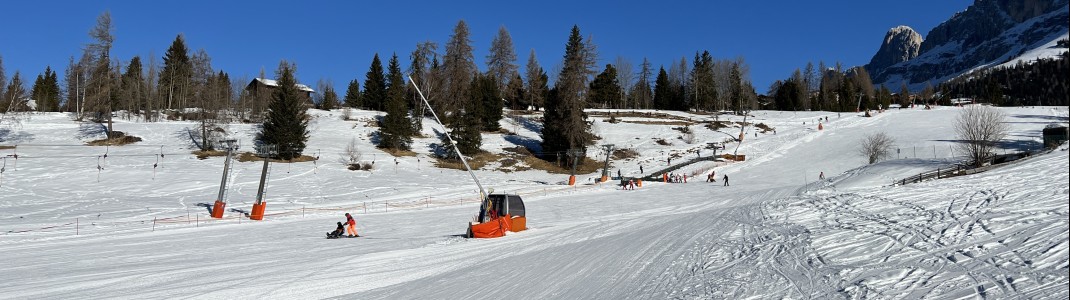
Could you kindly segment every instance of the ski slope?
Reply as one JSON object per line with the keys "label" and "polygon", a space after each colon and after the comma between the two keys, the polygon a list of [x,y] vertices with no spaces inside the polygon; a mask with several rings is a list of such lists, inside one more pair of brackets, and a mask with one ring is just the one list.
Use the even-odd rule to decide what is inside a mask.
{"label": "ski slope", "polygon": [[[746,127],[742,144],[729,143],[725,151],[748,155],[745,162],[701,162],[678,170],[695,178],[686,183],[647,182],[635,191],[619,191],[614,184],[593,184],[600,173],[580,174],[577,187],[566,186],[567,175],[533,171],[498,172],[495,162],[475,172],[485,186],[525,197],[529,230],[494,239],[464,239],[465,226],[478,211],[478,192],[465,172],[432,167],[429,157],[437,125],[428,122],[414,145],[415,157],[393,158],[371,146],[367,122],[376,112],[356,111],[356,121],[342,121],[338,112],[314,111],[307,155],[320,156],[316,163],[272,164],[266,194],[268,216],[254,222],[231,210],[223,220],[209,220],[205,205],[214,202],[222,171],[222,157],[200,160],[190,155],[189,122],[146,123],[120,120],[115,129],[144,138],[139,144],[119,147],[77,146],[104,135],[98,125],[74,122],[62,114],[36,114],[18,125],[0,129],[0,145],[19,145],[0,154],[19,154],[6,160],[0,184],[0,273],[0,298],[23,299],[90,298],[244,298],[483,299],[502,296],[527,299],[890,298],[1068,298],[1070,184],[1066,147],[983,173],[901,186],[889,186],[894,180],[956,162],[952,122],[959,108],[941,107],[933,110],[893,110],[868,118],[846,113],[757,111],[746,121],[777,128],[776,135]],[[605,142],[638,151],[638,158],[611,161],[612,169],[631,177],[665,168],[669,156],[676,162],[713,152],[704,146],[740,134],[737,126],[714,131],[694,124],[695,143],[687,143],[671,125],[649,123],[657,118],[625,117],[613,125],[596,116],[592,130]],[[1008,151],[1038,147],[1041,128],[1053,121],[1066,122],[1066,107],[1005,108],[1012,131],[1001,146]],[[539,143],[539,126],[530,115],[502,120],[502,127],[517,135],[484,134],[484,150],[500,154],[505,148]],[[262,162],[236,163],[226,197],[229,209],[249,210],[255,196]],[[856,150],[859,139],[877,130],[895,137],[900,158],[868,166]],[[366,160],[376,162],[374,171],[348,171],[339,160],[344,148],[354,138]],[[345,212],[355,213],[362,239],[324,240]],[[257,129],[251,125],[228,125],[227,130],[249,152]],[[714,116],[662,111],[692,121],[714,120]],[[716,170],[718,183],[701,182],[708,170]],[[591,150],[587,155],[601,161],[605,154]],[[816,119],[825,117],[824,130],[816,130]],[[722,174],[729,174],[731,186],[722,186]],[[719,116],[718,120],[743,121],[740,117]]]}

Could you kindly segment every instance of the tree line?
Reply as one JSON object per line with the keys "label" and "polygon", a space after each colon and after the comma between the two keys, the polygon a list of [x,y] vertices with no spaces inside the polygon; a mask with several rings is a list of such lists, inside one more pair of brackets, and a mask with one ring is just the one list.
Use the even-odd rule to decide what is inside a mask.
{"label": "tree line", "polygon": [[[530,150],[552,161],[570,150],[585,152],[594,140],[584,108],[699,110],[708,111],[728,110],[738,112],[756,108],[758,98],[749,81],[748,67],[742,58],[719,60],[703,50],[689,63],[683,58],[655,74],[652,64],[645,57],[636,72],[626,58],[621,57],[599,69],[597,47],[589,35],[586,39],[575,25],[569,34],[561,62],[551,73],[542,67],[534,50],[530,51],[525,65],[521,69],[508,29],[500,27],[485,58],[486,71],[480,71],[467,24],[461,19],[441,52],[439,44],[429,41],[419,42],[409,55],[410,63],[403,71],[396,52],[389,56],[385,69],[379,54],[374,55],[362,82],[351,80],[340,97],[330,80],[319,80],[313,99],[297,99],[303,106],[327,109],[349,107],[385,112],[377,139],[380,148],[406,151],[421,130],[423,118],[429,115],[412,85],[407,84],[406,75],[423,91],[431,107],[439,113],[462,153],[468,156],[478,152],[482,143],[480,133],[498,131],[503,109],[544,111],[541,149]],[[71,55],[62,82],[50,65],[38,77],[29,93],[21,88],[25,83],[18,71],[7,85],[0,57],[0,93],[6,101],[0,101],[2,111],[28,110],[24,99],[35,99],[38,111],[71,112],[78,120],[87,119],[110,124],[113,117],[134,118],[151,122],[166,118],[198,121],[202,150],[212,150],[211,138],[218,123],[249,122],[299,124],[303,122],[282,121],[269,114],[284,107],[278,107],[280,88],[269,92],[257,84],[254,89],[245,89],[248,78],[233,79],[227,72],[212,67],[211,58],[203,48],[192,52],[186,45],[186,37],[179,33],[161,58],[149,54],[147,62],[137,55],[125,61],[111,56],[110,50],[115,38],[110,13],[104,12],[89,33],[90,39],[77,59]],[[296,80],[296,65],[283,61],[275,74],[278,79],[287,73]],[[296,129],[288,135],[299,140],[303,129]],[[258,78],[267,78],[262,69]],[[307,119],[307,115],[289,117]],[[442,156],[452,157],[448,150]]]}

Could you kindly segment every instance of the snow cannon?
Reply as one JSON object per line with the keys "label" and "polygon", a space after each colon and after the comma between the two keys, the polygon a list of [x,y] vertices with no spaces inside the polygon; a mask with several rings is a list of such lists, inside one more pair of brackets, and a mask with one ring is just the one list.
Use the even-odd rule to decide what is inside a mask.
{"label": "snow cannon", "polygon": [[506,232],[517,232],[526,230],[526,219],[524,202],[519,195],[496,194],[490,194],[483,202],[476,222],[470,222],[466,236],[469,238],[492,238],[505,236]]}
{"label": "snow cannon", "polygon": [[571,186],[575,185],[576,181],[576,179],[575,175],[570,175],[569,178],[568,185]]}

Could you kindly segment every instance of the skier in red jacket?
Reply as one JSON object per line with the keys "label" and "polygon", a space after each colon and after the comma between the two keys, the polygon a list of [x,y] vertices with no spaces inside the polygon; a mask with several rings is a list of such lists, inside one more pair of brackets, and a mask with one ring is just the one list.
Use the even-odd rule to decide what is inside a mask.
{"label": "skier in red jacket", "polygon": [[350,237],[358,237],[357,230],[356,232],[355,225],[356,223],[354,219],[349,213],[345,213],[346,219],[347,229],[346,229],[349,236]]}

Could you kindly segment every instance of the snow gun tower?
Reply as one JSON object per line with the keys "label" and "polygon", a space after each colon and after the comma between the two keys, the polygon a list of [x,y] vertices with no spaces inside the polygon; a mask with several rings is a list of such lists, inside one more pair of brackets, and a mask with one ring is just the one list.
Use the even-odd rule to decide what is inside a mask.
{"label": "snow gun tower", "polygon": [[254,202],[251,213],[249,217],[253,220],[262,220],[266,209],[266,202],[264,202],[264,191],[268,173],[269,171],[269,164],[270,158],[278,153],[278,145],[261,145],[258,150],[258,155],[262,157],[264,162],[255,202]]}
{"label": "snow gun tower", "polygon": [[426,99],[417,85],[410,76],[409,80],[437,122],[441,127],[467,171],[479,189],[481,200],[480,210],[475,222],[469,222],[466,237],[471,238],[490,238],[504,236],[507,231],[517,232],[526,230],[526,224],[525,209],[523,201],[519,195],[493,194],[487,194],[480,182],[471,169],[464,156],[459,150],[446,129]]}
{"label": "snow gun tower", "polygon": [[233,152],[238,149],[238,144],[236,140],[231,139],[229,140],[225,140],[219,141],[226,147],[226,154],[223,173],[219,190],[218,195],[211,211],[211,217],[216,218],[222,218],[226,207],[225,197],[226,193],[226,185],[228,180]]}

